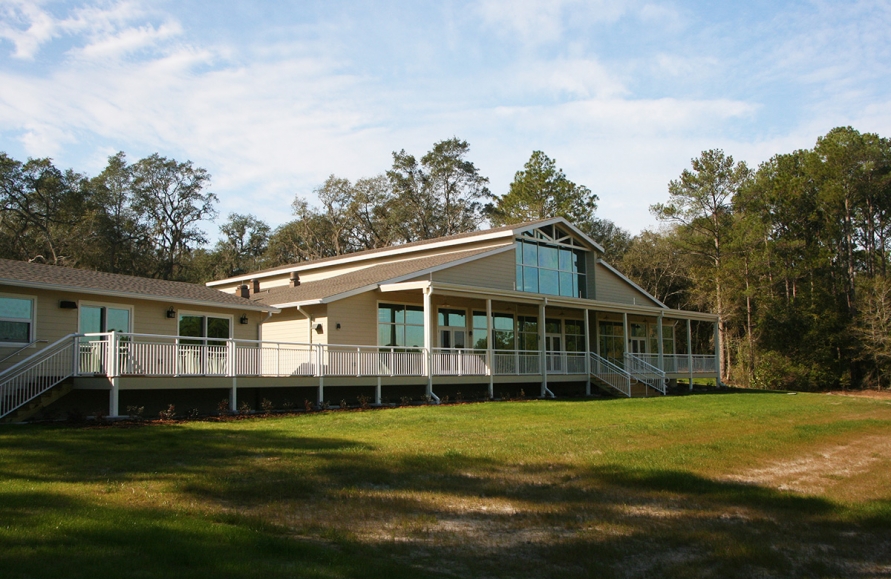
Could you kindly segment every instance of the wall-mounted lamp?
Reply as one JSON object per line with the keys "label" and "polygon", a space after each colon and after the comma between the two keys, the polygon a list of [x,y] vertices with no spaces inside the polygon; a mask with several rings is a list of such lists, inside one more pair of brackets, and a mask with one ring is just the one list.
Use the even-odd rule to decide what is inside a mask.
{"label": "wall-mounted lamp", "polygon": [[336,323],[336,329],[339,330],[341,329],[341,325],[338,321],[338,323]]}
{"label": "wall-mounted lamp", "polygon": [[321,323],[317,323],[315,327],[315,331],[320,334],[323,333],[323,326]]}
{"label": "wall-mounted lamp", "polygon": [[176,317],[176,313],[175,309],[171,305],[166,312],[166,317],[169,319],[173,319]]}
{"label": "wall-mounted lamp", "polygon": [[248,318],[247,314],[242,314],[242,315],[239,320],[240,324],[244,325],[248,324]]}
{"label": "wall-mounted lamp", "polygon": [[62,300],[64,301],[60,301],[59,306],[62,309],[77,309],[77,303],[73,301],[66,301]]}

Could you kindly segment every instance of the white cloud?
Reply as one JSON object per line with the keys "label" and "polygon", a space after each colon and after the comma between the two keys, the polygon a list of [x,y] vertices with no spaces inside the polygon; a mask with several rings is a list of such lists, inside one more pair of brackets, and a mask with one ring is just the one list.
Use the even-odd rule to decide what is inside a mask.
{"label": "white cloud", "polygon": [[486,24],[502,36],[515,37],[522,43],[531,46],[560,41],[566,27],[597,22],[609,22],[614,21],[624,14],[626,2],[618,0],[484,0],[478,7],[479,13]]}
{"label": "white cloud", "polygon": [[57,22],[45,11],[41,9],[38,2],[7,0],[0,7],[0,38],[12,42],[15,48],[13,57],[23,59],[33,59],[41,46],[59,34]]}

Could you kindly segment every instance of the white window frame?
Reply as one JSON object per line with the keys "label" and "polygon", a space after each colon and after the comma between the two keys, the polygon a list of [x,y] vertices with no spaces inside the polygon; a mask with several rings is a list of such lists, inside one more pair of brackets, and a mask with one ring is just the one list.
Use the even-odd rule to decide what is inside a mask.
{"label": "white window frame", "polygon": [[[20,348],[24,346],[32,345],[36,339],[37,305],[38,307],[37,296],[28,294],[0,293],[0,297],[26,300],[30,300],[32,304],[31,313],[28,342],[0,342],[0,348]],[[22,322],[23,318],[0,318],[0,321]]]}
{"label": "white window frame", "polygon": [[228,340],[234,339],[234,316],[231,314],[219,314],[203,311],[177,310],[176,325],[176,336],[179,338],[202,340],[206,346],[208,340],[220,341],[220,338],[208,338],[207,336],[199,337],[180,336],[180,316],[200,316],[205,318],[203,332],[207,334],[207,318],[229,319],[229,335]]}
{"label": "white window frame", "polygon": [[125,333],[133,333],[134,329],[134,313],[135,309],[133,305],[110,302],[103,302],[83,300],[78,300],[78,312],[77,331],[80,332],[81,324],[81,311],[83,306],[112,308],[117,309],[125,309],[129,311],[129,320],[128,318],[129,327]]}
{"label": "white window frame", "polygon": [[[384,348],[402,348],[408,350],[421,350],[423,345],[418,347],[400,346],[385,346],[380,343],[379,326],[383,323],[379,321],[379,310],[381,304],[406,307],[409,306],[423,309],[423,303],[413,303],[396,300],[385,300],[377,299],[374,315],[374,321],[375,343],[377,347]],[[413,327],[423,327],[416,324],[401,324],[387,323],[390,325],[409,325]]]}

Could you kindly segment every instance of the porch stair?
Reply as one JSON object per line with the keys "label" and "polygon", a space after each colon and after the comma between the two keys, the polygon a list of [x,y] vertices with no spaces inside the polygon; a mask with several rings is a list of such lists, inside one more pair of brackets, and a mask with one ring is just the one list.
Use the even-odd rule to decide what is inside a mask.
{"label": "porch stair", "polygon": [[73,382],[70,378],[56,385],[36,398],[35,398],[3,417],[2,422],[9,423],[23,422],[31,418],[72,391],[73,389]]}
{"label": "porch stair", "polygon": [[[33,402],[37,402],[57,386],[75,375],[77,364],[77,334],[71,334],[50,345],[0,373],[0,421],[10,417],[20,409],[27,407]],[[52,396],[62,397],[64,388]],[[39,407],[34,410],[39,411]]]}

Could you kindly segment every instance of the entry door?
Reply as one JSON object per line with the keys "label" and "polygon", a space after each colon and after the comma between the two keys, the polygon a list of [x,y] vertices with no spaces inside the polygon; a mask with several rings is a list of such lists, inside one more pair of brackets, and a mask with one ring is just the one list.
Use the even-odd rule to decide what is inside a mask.
{"label": "entry door", "polygon": [[[79,332],[83,334],[96,334],[114,331],[126,333],[130,331],[130,309],[81,304],[79,315]],[[80,372],[105,374],[107,351],[105,336],[82,336],[80,340]]]}
{"label": "entry door", "polygon": [[466,329],[448,328],[442,328],[440,331],[440,348],[458,349],[462,349],[466,347]]}
{"label": "entry door", "polygon": [[646,354],[646,338],[632,337],[634,338],[629,338],[629,352],[635,355],[642,354]]}

